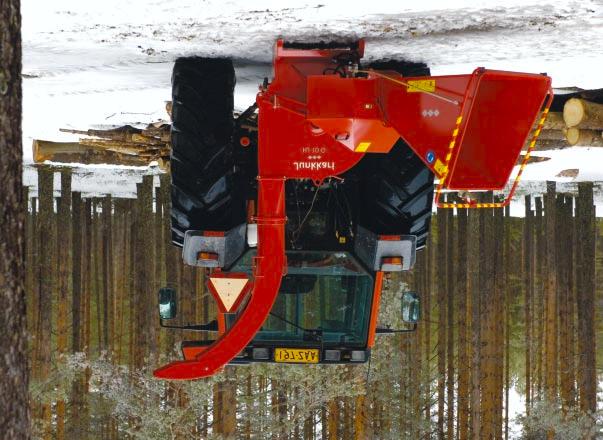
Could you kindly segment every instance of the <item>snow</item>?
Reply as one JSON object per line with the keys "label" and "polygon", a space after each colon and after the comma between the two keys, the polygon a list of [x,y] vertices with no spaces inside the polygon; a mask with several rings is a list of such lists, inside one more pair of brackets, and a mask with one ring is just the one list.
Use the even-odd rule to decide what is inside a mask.
{"label": "snow", "polygon": [[[434,75],[471,72],[476,66],[531,72],[548,72],[555,87],[600,88],[603,68],[603,6],[600,1],[514,0],[502,3],[492,0],[396,2],[376,0],[370,2],[328,1],[218,0],[166,2],[142,0],[90,2],[63,0],[48,2],[23,0],[24,81],[24,155],[26,164],[32,163],[31,144],[34,138],[53,140],[74,140],[74,135],[58,132],[59,128],[85,129],[104,124],[146,123],[167,118],[164,102],[170,100],[170,81],[172,62],[179,56],[195,54],[229,56],[234,58],[237,72],[236,108],[242,110],[251,103],[263,77],[272,75],[270,63],[274,41],[281,36],[298,41],[366,38],[366,58],[403,57],[428,63]],[[551,179],[566,181],[571,179],[554,177],[564,169],[575,168],[580,170],[575,180],[603,180],[603,149],[579,147],[537,154],[552,157],[549,161],[529,165],[525,170],[522,188],[530,190],[531,183]],[[110,168],[88,167],[81,174],[89,175],[97,169],[100,185],[92,178],[82,180],[82,189],[92,194],[114,193],[132,196],[133,184],[125,184],[127,175],[139,177],[148,170],[115,171],[113,182]],[[25,173],[26,184],[36,185],[31,169]]]}
{"label": "snow", "polygon": [[[74,0],[37,1],[23,0],[24,94],[23,144],[26,166],[23,180],[35,189],[37,178],[32,162],[31,145],[34,138],[53,140],[73,140],[73,135],[58,132],[60,128],[86,129],[101,124],[145,123],[167,118],[164,102],[170,100],[170,78],[172,63],[178,56],[196,54],[235,57],[238,83],[234,103],[239,110],[250,105],[262,77],[269,76],[273,42],[280,37],[304,41],[367,38],[366,58],[401,57],[427,62],[434,75],[471,72],[477,66],[507,70],[549,73],[555,87],[600,88],[603,68],[603,4],[597,0],[573,1],[547,0],[467,0],[460,2],[445,0],[423,0],[414,2],[326,0],[292,2],[281,0],[179,1],[105,0],[101,2]],[[552,159],[526,168],[517,203],[512,204],[512,215],[523,215],[523,193],[542,193],[545,179],[558,180],[560,191],[575,191],[575,180],[603,181],[603,149],[577,147],[564,150],[537,153]],[[85,196],[107,194],[134,198],[137,184],[146,173],[158,174],[156,170],[132,167],[82,166],[74,170],[73,188]],[[580,169],[576,179],[554,177],[561,171],[570,168]],[[513,389],[511,413],[515,413],[525,405]],[[596,201],[599,215],[603,215],[603,195],[598,188]],[[59,180],[55,178],[55,190],[60,188]]]}

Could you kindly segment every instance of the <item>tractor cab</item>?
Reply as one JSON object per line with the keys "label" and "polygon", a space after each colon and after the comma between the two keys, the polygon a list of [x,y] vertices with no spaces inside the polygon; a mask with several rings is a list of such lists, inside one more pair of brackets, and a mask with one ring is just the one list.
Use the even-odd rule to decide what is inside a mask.
{"label": "tractor cab", "polygon": [[[380,294],[375,285],[376,274],[367,269],[350,252],[314,251],[287,251],[287,273],[283,277],[277,298],[263,325],[249,344],[232,360],[231,364],[243,364],[253,362],[299,363],[332,363],[364,362],[368,360],[375,333],[380,331],[375,328]],[[233,313],[225,312],[210,326],[197,324],[181,328],[214,332],[228,331],[234,324],[245,307],[245,299],[241,299],[240,311]],[[256,249],[248,249],[229,270],[236,276],[232,280],[244,279],[241,274],[252,275]],[[418,298],[408,292],[403,299],[402,315],[407,323],[415,324],[418,319]],[[159,305],[163,326],[172,327],[164,323],[176,315],[165,314],[166,310],[176,310],[175,291],[168,295],[162,288]],[[186,341],[181,343],[184,359],[193,359],[214,341]],[[239,298],[226,301],[234,302]]]}

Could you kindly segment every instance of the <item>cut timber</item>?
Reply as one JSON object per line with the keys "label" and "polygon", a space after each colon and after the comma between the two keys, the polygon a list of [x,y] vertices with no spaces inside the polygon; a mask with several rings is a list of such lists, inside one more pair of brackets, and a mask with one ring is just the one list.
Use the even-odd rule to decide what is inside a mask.
{"label": "cut timber", "polygon": [[545,130],[563,130],[566,126],[563,117],[563,112],[549,112],[545,121],[543,128]]}
{"label": "cut timber", "polygon": [[535,144],[534,151],[553,150],[566,148],[570,146],[564,138],[558,139],[541,139],[539,138]]}
{"label": "cut timber", "polygon": [[83,138],[79,140],[79,144],[87,147],[91,147],[103,150],[112,151],[118,153],[137,156],[145,156],[155,158],[163,156],[169,156],[170,152],[169,147],[165,146],[158,147],[158,146],[133,142],[117,141],[105,139],[95,139]]}
{"label": "cut timber", "polygon": [[159,121],[147,125],[143,130],[129,125],[121,126],[108,129],[100,129],[78,130],[62,128],[58,130],[65,133],[78,134],[108,140],[156,145],[162,145],[170,142],[170,132],[171,124]]}
{"label": "cut timber", "polygon": [[603,104],[600,104],[576,98],[572,98],[565,103],[563,113],[563,118],[567,127],[574,127],[590,129],[603,129]]}
{"label": "cut timber", "polygon": [[565,127],[562,129],[543,129],[540,133],[538,139],[541,140],[561,140],[565,139],[565,135],[566,129]]}
{"label": "cut timber", "polygon": [[165,142],[169,144],[171,139],[170,131],[171,129],[171,124],[162,121],[158,121],[150,124],[148,124],[146,128],[142,130],[142,134],[148,137],[158,138]]}
{"label": "cut timber", "polygon": [[599,147],[603,146],[603,141],[602,132],[598,130],[585,129],[581,129],[574,127],[567,129],[566,136],[567,142],[572,146],[595,146]]}
{"label": "cut timber", "polygon": [[166,161],[151,156],[127,154],[102,148],[91,146],[86,146],[76,142],[56,142],[40,140],[34,140],[32,146],[34,162],[39,163],[43,162],[47,160],[56,162],[71,163],[96,164],[111,164],[141,166],[148,166],[152,161],[157,160],[160,166],[165,166]]}
{"label": "cut timber", "polygon": [[79,130],[60,128],[59,132],[84,135],[94,137],[99,137],[119,141],[131,141],[134,134],[141,134],[142,130],[129,125],[122,126],[104,130],[88,129],[90,130]]}

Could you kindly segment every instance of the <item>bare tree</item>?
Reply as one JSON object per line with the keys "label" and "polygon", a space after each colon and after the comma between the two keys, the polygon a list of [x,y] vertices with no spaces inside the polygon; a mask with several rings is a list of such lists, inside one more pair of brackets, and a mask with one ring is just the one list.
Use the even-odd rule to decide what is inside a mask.
{"label": "bare tree", "polygon": [[26,314],[24,285],[25,279],[24,256],[24,230],[25,208],[22,185],[22,171],[21,118],[22,114],[20,8],[20,0],[0,0],[0,152],[0,225],[0,301],[2,313],[0,313],[0,375],[2,379],[0,383],[0,431],[5,439],[21,439],[30,437],[28,401],[28,366],[26,352]]}

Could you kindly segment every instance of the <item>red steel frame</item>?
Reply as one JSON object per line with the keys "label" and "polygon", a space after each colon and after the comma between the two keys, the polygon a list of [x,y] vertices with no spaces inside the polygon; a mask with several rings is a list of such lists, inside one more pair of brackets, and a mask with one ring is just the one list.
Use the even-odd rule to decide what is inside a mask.
{"label": "red steel frame", "polygon": [[[262,326],[276,299],[286,267],[285,244],[285,206],[284,191],[286,179],[311,179],[316,183],[341,174],[355,165],[368,153],[386,154],[400,137],[411,147],[447,188],[469,190],[499,190],[506,184],[517,158],[550,90],[549,76],[477,69],[471,74],[406,79],[395,72],[366,72],[365,77],[343,77],[325,74],[325,69],[335,67],[333,59],[350,49],[307,50],[287,49],[280,39],[276,44],[273,82],[258,93],[256,101],[259,109],[258,166],[258,205],[257,209],[258,245],[249,300],[235,323],[210,346],[197,348],[187,360],[174,362],[156,370],[154,376],[169,379],[195,379],[213,375],[245,348]],[[378,305],[383,273],[377,272],[374,304]],[[377,310],[373,306],[370,333],[370,346],[373,342]],[[360,40],[357,51],[361,57],[364,52],[364,42]]]}

